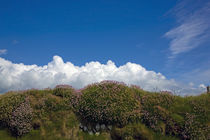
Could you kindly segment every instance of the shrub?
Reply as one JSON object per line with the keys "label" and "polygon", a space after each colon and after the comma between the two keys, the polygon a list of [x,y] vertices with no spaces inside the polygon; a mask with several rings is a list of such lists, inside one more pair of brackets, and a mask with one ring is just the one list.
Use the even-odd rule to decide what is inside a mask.
{"label": "shrub", "polygon": [[38,116],[40,115],[44,115],[49,114],[52,112],[54,112],[64,110],[70,109],[69,99],[68,102],[62,98],[55,96],[51,94],[50,94],[42,98],[38,99],[34,105],[34,107],[35,111]]}
{"label": "shrub", "polygon": [[207,138],[209,134],[210,130],[210,127],[203,124],[202,124],[196,120],[196,116],[192,114],[186,113],[185,118],[185,122],[184,127],[182,132],[183,138],[188,139],[210,139],[208,138]]}
{"label": "shrub", "polygon": [[141,114],[142,112],[142,118],[141,118],[143,123],[144,123],[149,127],[156,131],[161,131],[161,129],[158,125],[159,121],[164,121],[164,122],[168,119],[169,115],[169,113],[167,109],[172,105],[174,98],[174,96],[167,92],[164,92],[160,93],[148,93],[143,96],[142,96],[141,100],[142,108]]}
{"label": "shrub", "polygon": [[68,85],[57,85],[53,91],[53,94],[57,96],[64,97],[62,98],[71,97],[74,92],[75,92],[74,88]]}
{"label": "shrub", "polygon": [[173,96],[170,92],[162,92],[160,93],[149,93],[144,95],[141,99],[142,107],[145,108],[149,108],[155,106],[160,106],[167,109],[174,103],[175,98],[174,94]]}
{"label": "shrub", "polygon": [[59,85],[54,88],[56,89],[53,89],[53,95],[63,98],[62,99],[60,102],[61,107],[62,106],[61,108],[64,109],[68,109],[72,108],[73,110],[73,106],[72,102],[76,94],[74,93],[76,93],[75,89],[71,86],[67,85]]}
{"label": "shrub", "polygon": [[82,94],[78,103],[77,110],[77,112],[82,120],[89,122],[103,124],[112,124],[122,126],[126,124],[130,121],[133,121],[139,117],[140,113],[140,104],[138,100],[134,98],[134,94],[132,89],[125,85],[125,84],[113,81],[102,81],[104,82],[93,84],[88,86],[82,90]]}
{"label": "shrub", "polygon": [[129,139],[130,140],[130,139],[134,140],[132,139],[139,140],[152,140],[153,138],[152,133],[153,135],[152,131],[151,131],[146,127],[145,126],[145,125],[138,123],[139,124],[134,124],[126,125],[125,127],[121,128],[114,128],[112,132],[111,131],[111,135],[112,139],[116,139],[125,140]]}
{"label": "shrub", "polygon": [[17,136],[21,136],[29,132],[32,128],[32,123],[31,125],[32,117],[32,109],[29,102],[29,101],[27,97],[23,103],[22,103],[12,112],[10,120],[8,123],[9,128],[13,135]]}
{"label": "shrub", "polygon": [[24,101],[25,95],[21,93],[15,92],[9,92],[1,96],[0,101],[0,126],[7,126],[8,122],[10,121],[11,115],[14,109],[18,107],[20,104],[21,103]]}

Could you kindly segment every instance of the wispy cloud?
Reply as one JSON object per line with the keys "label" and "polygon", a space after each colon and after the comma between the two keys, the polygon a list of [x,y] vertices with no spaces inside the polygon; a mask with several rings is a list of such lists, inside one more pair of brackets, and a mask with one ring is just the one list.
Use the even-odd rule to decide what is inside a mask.
{"label": "wispy cloud", "polygon": [[[178,26],[172,29],[165,33],[164,37],[171,39],[170,43],[170,47],[169,49],[172,55],[168,58],[175,58],[177,54],[188,52],[195,48],[199,47],[204,42],[209,40],[210,34],[210,2],[205,2],[205,0],[201,3],[195,3],[193,4],[194,1],[197,2],[199,1],[191,0],[187,0],[187,3],[186,1],[182,1],[176,5],[174,9],[171,11],[175,14],[178,25]],[[194,6],[189,7],[189,3]]]}
{"label": "wispy cloud", "polygon": [[6,54],[7,52],[7,50],[5,49],[0,49],[0,55]]}

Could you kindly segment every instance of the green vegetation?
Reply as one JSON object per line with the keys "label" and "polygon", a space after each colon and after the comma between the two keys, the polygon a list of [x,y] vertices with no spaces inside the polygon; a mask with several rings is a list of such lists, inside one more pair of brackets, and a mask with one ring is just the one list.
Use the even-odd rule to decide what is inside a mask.
{"label": "green vegetation", "polygon": [[87,120],[89,124],[90,123],[108,124],[112,125],[123,126],[127,124],[130,120],[138,118],[139,115],[140,117],[140,106],[141,108],[140,102],[135,97],[134,91],[130,88],[122,83],[105,81],[98,84],[97,84],[90,85],[80,91],[82,92],[81,97],[78,103],[77,109],[77,114],[80,116],[81,120]]}
{"label": "green vegetation", "polygon": [[168,92],[153,93],[144,91],[136,86],[128,86],[122,83],[111,81],[103,81],[103,82],[90,85],[80,90],[76,90],[69,86],[65,85],[60,85],[53,89],[37,90],[34,89],[25,91],[10,92],[0,95],[0,140],[29,140],[36,140],[40,139],[47,140],[105,140],[115,139],[136,140],[140,139],[147,140],[160,140],[193,139],[207,140],[210,139],[210,94],[205,93],[198,96],[194,96],[184,97],[176,96]]}

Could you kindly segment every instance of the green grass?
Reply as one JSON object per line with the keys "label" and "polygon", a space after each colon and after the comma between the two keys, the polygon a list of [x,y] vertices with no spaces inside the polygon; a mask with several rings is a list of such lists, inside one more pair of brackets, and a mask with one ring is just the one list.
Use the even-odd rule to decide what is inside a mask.
{"label": "green grass", "polygon": [[87,133],[80,131],[79,134],[79,139],[88,140],[110,140],[111,138],[110,139],[110,134],[108,133],[104,133],[106,132],[99,134],[101,135],[96,136],[98,135],[91,135],[88,133]]}

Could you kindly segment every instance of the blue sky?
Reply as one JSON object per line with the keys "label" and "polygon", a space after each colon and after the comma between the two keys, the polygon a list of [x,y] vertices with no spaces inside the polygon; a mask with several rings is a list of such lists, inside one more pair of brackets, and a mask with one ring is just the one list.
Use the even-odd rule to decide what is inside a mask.
{"label": "blue sky", "polygon": [[118,67],[122,66],[129,62],[140,65],[148,70],[160,73],[170,80],[173,79],[178,83],[183,83],[193,88],[197,88],[202,84],[206,85],[210,84],[210,21],[208,18],[210,15],[210,0],[205,0],[201,1],[197,0],[187,0],[183,1],[171,0],[166,0],[158,1],[154,0],[140,1],[136,0],[130,1],[125,0],[121,1],[105,0],[94,0],[90,1],[78,0],[58,1],[50,0],[38,0],[34,1],[22,0],[20,1],[14,0],[8,1],[0,1],[0,55],[2,59],[2,69],[4,69],[3,60],[13,63],[22,63],[25,65],[31,65],[35,64],[41,67],[53,61],[53,56],[57,55],[61,57],[64,62],[70,62],[76,66],[80,67],[85,65],[85,63],[95,61],[105,65],[109,59]]}

